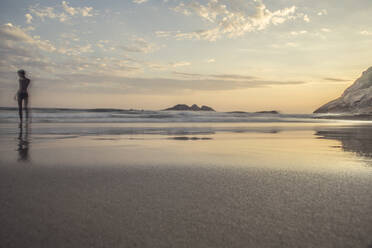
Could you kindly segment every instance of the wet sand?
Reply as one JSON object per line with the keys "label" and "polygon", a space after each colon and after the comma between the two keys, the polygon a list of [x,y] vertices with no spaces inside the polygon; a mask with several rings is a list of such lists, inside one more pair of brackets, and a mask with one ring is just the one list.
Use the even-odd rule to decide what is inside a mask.
{"label": "wet sand", "polygon": [[70,136],[31,135],[26,139],[3,134],[0,149],[0,247],[222,247],[372,247],[372,177],[371,160],[367,149],[370,139],[359,131],[328,128],[320,130],[301,132],[215,134],[208,136],[186,136],[181,140],[178,135],[173,139],[167,136],[94,136],[82,137]]}
{"label": "wet sand", "polygon": [[3,165],[1,169],[0,178],[1,205],[0,212],[1,229],[0,233],[1,247],[368,247],[372,242],[372,183],[369,176],[331,175],[311,173],[252,169],[200,168],[144,168],[70,167],[58,166],[51,168]]}

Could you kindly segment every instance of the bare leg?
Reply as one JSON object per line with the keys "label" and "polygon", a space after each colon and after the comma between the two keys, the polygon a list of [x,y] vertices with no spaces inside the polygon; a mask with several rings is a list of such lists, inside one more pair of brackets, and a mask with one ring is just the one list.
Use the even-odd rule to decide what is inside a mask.
{"label": "bare leg", "polygon": [[23,119],[22,112],[22,100],[19,96],[18,99],[18,104],[19,116],[21,123]]}
{"label": "bare leg", "polygon": [[28,97],[25,97],[24,100],[24,105],[26,113],[26,121],[28,121],[29,117],[28,101]]}

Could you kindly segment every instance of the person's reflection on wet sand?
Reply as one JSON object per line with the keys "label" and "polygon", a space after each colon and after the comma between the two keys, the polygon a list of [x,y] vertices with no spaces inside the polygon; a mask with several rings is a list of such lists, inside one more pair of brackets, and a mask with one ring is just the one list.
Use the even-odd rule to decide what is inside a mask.
{"label": "person's reflection on wet sand", "polygon": [[22,124],[19,125],[18,145],[17,149],[18,153],[18,162],[28,162],[30,161],[29,146],[29,126],[27,122],[25,126],[24,129]]}

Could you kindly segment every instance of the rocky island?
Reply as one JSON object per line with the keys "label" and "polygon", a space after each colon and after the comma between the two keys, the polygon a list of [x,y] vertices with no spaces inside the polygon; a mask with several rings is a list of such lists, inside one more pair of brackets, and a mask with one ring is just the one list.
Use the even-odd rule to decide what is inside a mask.
{"label": "rocky island", "polygon": [[338,98],[322,106],[313,112],[316,113],[340,113],[358,115],[372,115],[372,67],[363,72],[361,77],[356,80],[350,87],[346,89],[342,95]]}
{"label": "rocky island", "polygon": [[194,104],[190,106],[189,106],[185,104],[178,104],[174,106],[163,110],[166,111],[215,111],[214,109],[208,106],[202,105],[200,108],[198,105]]}
{"label": "rocky island", "polygon": [[260,111],[254,113],[256,114],[279,114],[279,111],[273,110],[269,111]]}

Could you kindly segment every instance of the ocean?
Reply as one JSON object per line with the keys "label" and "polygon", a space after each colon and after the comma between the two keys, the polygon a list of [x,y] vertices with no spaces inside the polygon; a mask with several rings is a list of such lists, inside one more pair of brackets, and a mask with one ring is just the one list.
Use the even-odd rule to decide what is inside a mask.
{"label": "ocean", "polygon": [[[237,123],[260,122],[319,122],[320,120],[315,118],[322,116],[318,114],[288,114],[256,113],[242,112],[240,111],[232,112],[182,111],[166,111],[144,110],[99,109],[77,109],[55,108],[31,108],[30,113],[33,123],[149,123],[184,122],[209,122],[213,123],[220,122],[222,123],[227,122]],[[0,123],[16,123],[19,121],[18,116],[18,109],[11,107],[0,107]]]}

